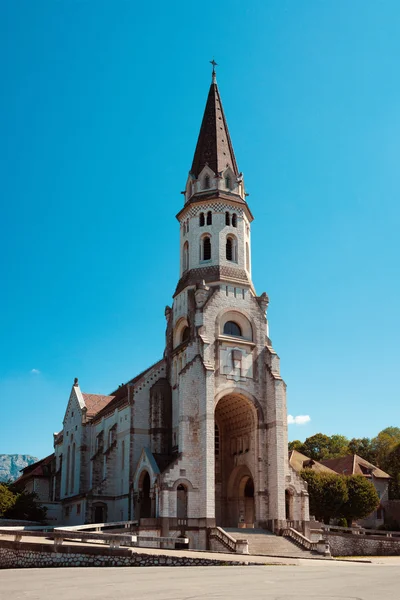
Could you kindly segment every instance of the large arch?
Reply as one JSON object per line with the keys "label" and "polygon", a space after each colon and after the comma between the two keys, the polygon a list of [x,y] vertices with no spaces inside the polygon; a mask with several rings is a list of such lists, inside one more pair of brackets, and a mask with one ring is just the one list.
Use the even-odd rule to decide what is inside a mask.
{"label": "large arch", "polygon": [[257,475],[258,443],[258,427],[260,414],[255,402],[239,389],[234,389],[216,398],[215,412],[215,513],[217,525],[228,527],[248,526],[252,527],[257,520],[257,512],[255,500],[256,491],[259,486]]}

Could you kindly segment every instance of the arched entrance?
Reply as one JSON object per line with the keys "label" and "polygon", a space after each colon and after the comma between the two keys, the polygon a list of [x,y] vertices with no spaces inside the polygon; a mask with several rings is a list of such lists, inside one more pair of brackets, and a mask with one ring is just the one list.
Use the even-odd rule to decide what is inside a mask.
{"label": "arched entrance", "polygon": [[248,526],[252,527],[256,521],[255,489],[256,487],[253,475],[256,471],[257,443],[257,412],[253,403],[242,394],[230,393],[220,399],[217,403],[215,411],[215,512],[217,525],[228,527]]}
{"label": "arched entrance", "polygon": [[286,520],[290,521],[293,520],[293,496],[292,492],[288,489],[286,489],[285,492],[285,512]]}
{"label": "arched entrance", "polygon": [[147,471],[143,471],[140,478],[139,482],[140,498],[140,518],[151,518],[151,504],[150,489],[151,485],[150,481],[150,477]]}

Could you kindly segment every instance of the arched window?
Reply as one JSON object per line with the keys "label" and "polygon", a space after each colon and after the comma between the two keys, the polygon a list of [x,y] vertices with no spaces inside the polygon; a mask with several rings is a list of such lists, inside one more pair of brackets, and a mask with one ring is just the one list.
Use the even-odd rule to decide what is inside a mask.
{"label": "arched window", "polygon": [[71,451],[70,446],[68,446],[67,451],[66,471],[66,480],[65,493],[67,494],[69,493],[70,479],[70,464],[71,460],[70,459]]}
{"label": "arched window", "polygon": [[189,246],[188,242],[185,242],[183,249],[183,255],[182,259],[183,271],[184,271],[188,270],[189,266]]}
{"label": "arched window", "polygon": [[202,242],[201,251],[201,260],[205,261],[207,260],[211,260],[211,238],[207,236],[203,238]]}
{"label": "arched window", "polygon": [[201,227],[205,225],[205,219],[203,211],[201,214],[200,212],[199,219],[199,226]]}
{"label": "arched window", "polygon": [[249,245],[247,241],[246,244],[246,268],[249,272],[250,268],[249,253]]}
{"label": "arched window", "polygon": [[232,245],[232,240],[231,238],[227,238],[226,245],[226,259],[230,261],[234,260],[233,259],[232,256],[233,252]]}
{"label": "arched window", "polygon": [[190,330],[188,326],[186,326],[183,330],[181,336],[181,343],[188,341],[190,336]]}
{"label": "arched window", "polygon": [[229,236],[226,241],[226,258],[228,261],[237,262],[237,243],[235,238],[230,236]]}
{"label": "arched window", "polygon": [[230,226],[230,214],[231,213],[227,212],[225,214],[225,225]]}
{"label": "arched window", "polygon": [[186,224],[186,232],[189,232],[189,219],[187,219]]}
{"label": "arched window", "polygon": [[187,519],[187,491],[186,487],[180,483],[177,488],[177,519]]}
{"label": "arched window", "polygon": [[224,330],[223,331],[225,335],[236,336],[242,336],[241,328],[240,328],[238,324],[232,321],[227,321],[224,326]]}
{"label": "arched window", "polygon": [[227,189],[231,189],[232,185],[231,187],[231,180],[230,176],[226,176],[225,179],[225,185]]}
{"label": "arched window", "polygon": [[211,225],[212,223],[212,213],[213,212],[209,211],[207,213],[207,225]]}
{"label": "arched window", "polygon": [[233,227],[237,227],[237,215],[234,213],[232,216],[232,225]]}
{"label": "arched window", "polygon": [[75,483],[75,461],[76,449],[75,442],[72,447],[72,451],[71,470],[71,475],[70,479],[71,483],[70,493],[74,493]]}
{"label": "arched window", "polygon": [[210,188],[210,179],[209,175],[207,175],[204,177],[203,184],[203,189],[206,189]]}

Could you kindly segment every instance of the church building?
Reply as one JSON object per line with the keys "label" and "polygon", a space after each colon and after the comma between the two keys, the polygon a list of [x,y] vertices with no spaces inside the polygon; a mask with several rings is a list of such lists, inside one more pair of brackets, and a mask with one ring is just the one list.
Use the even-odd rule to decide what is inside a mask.
{"label": "church building", "polygon": [[61,432],[54,435],[55,467],[51,498],[62,507],[58,521],[64,525],[137,520],[140,530],[163,535],[188,537],[192,548],[206,549],[211,528],[263,528],[278,533],[288,523],[306,533],[309,517],[307,486],[288,462],[286,386],[280,374],[280,361],[269,337],[267,315],[269,299],[267,293],[257,294],[252,281],[251,248],[251,227],[253,216],[247,201],[243,174],[238,168],[214,70],[196,146],[183,197],[183,205],[178,213],[180,274],[170,305],[165,308],[166,340],[164,355],[159,361],[107,396],[83,392],[77,378],[72,387]]}

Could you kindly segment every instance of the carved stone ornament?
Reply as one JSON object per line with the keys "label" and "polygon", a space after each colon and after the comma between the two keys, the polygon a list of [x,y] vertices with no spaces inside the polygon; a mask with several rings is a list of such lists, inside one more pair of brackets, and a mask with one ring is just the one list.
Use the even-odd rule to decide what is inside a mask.
{"label": "carved stone ornament", "polygon": [[206,285],[204,280],[200,281],[202,282],[196,284],[195,298],[196,306],[199,310],[203,307],[207,300],[209,291],[209,287],[207,286]]}
{"label": "carved stone ornament", "polygon": [[167,321],[167,323],[170,319],[172,311],[171,307],[167,305],[165,308],[165,317]]}
{"label": "carved stone ornament", "polygon": [[74,378],[74,385],[75,387],[78,386],[78,378],[76,378],[78,377]]}
{"label": "carved stone ornament", "polygon": [[257,297],[257,300],[261,308],[265,313],[267,309],[269,304],[269,298],[266,292],[264,292],[260,295],[262,296]]}

